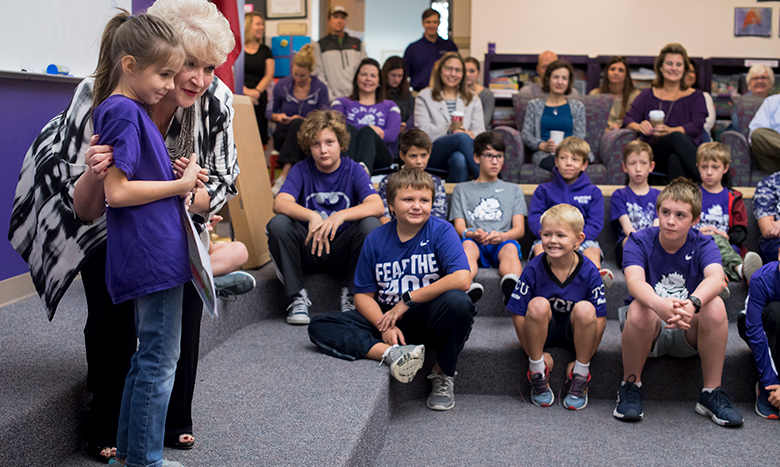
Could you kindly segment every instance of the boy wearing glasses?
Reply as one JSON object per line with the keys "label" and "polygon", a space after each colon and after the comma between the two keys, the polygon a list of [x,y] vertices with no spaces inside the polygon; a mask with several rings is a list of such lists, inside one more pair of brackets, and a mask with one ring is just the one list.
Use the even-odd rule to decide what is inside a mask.
{"label": "boy wearing glasses", "polygon": [[[497,132],[484,132],[474,139],[474,160],[479,165],[480,171],[478,178],[474,181],[456,185],[453,194],[449,217],[461,239],[469,263],[472,282],[477,273],[479,263],[484,267],[497,267],[502,277],[500,285],[506,306],[522,272],[521,259],[521,251],[518,240],[523,237],[525,217],[528,212],[523,192],[518,185],[504,182],[497,177],[504,163],[505,143]],[[469,290],[469,295],[475,302],[482,294],[482,286],[474,282]]]}

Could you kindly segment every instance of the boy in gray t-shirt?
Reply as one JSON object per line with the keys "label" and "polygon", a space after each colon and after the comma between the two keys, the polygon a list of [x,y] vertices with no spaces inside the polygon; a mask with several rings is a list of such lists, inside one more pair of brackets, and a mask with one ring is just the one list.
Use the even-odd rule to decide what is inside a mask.
{"label": "boy in gray t-shirt", "polygon": [[[506,304],[519,279],[522,270],[521,259],[521,252],[518,240],[523,237],[525,217],[528,212],[523,192],[518,185],[498,180],[498,175],[503,165],[505,145],[500,135],[494,132],[485,132],[474,139],[474,160],[480,165],[480,175],[474,182],[456,184],[448,217],[462,239],[462,243],[470,265],[472,281],[476,275],[479,261],[485,267],[497,267],[502,276],[501,289]],[[468,294],[475,301],[482,295],[483,287],[473,282]]]}

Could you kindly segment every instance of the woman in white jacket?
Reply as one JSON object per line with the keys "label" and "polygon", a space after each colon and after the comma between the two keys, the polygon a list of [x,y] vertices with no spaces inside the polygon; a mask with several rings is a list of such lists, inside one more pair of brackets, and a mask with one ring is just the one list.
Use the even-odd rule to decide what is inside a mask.
{"label": "woman in white jacket", "polygon": [[[483,111],[480,99],[468,90],[464,77],[465,65],[463,58],[457,52],[449,52],[436,62],[432,72],[430,86],[420,91],[415,100],[415,126],[426,133],[434,141],[428,168],[448,171],[447,181],[455,183],[478,177],[479,167],[473,158],[473,140],[475,136],[485,131]],[[463,119],[461,128],[451,132],[452,112],[463,112]]]}

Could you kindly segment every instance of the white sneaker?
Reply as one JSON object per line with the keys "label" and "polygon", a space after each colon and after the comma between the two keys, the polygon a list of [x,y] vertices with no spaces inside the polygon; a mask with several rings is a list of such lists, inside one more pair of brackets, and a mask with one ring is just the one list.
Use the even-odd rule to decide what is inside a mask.
{"label": "white sneaker", "polygon": [[277,177],[276,177],[274,181],[271,189],[274,197],[278,194],[282,187],[287,177],[281,176]]}
{"label": "white sneaker", "polygon": [[309,307],[312,304],[308,297],[307,289],[301,289],[287,308],[288,312],[287,321],[288,324],[309,324],[310,320],[309,313]]}

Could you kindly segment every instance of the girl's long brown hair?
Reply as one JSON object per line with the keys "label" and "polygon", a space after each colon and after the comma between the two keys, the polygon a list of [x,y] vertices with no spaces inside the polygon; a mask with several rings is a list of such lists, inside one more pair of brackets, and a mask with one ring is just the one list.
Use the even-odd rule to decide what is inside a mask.
{"label": "girl's long brown hair", "polygon": [[184,60],[184,52],[178,34],[165,22],[157,17],[146,15],[131,16],[126,10],[122,10],[107,23],[102,36],[97,68],[94,73],[93,97],[92,110],[108,98],[118,85],[121,74],[121,61],[124,56],[129,55],[135,58],[139,70],[158,64],[165,64],[175,59]]}
{"label": "girl's long brown hair", "polygon": [[632,80],[630,76],[630,69],[625,58],[621,56],[613,56],[607,64],[605,68],[604,76],[601,85],[600,90],[602,94],[610,94],[608,75],[609,68],[616,63],[622,63],[624,66],[626,71],[626,75],[622,92],[622,98],[620,119],[624,118],[629,104],[629,96],[634,92],[635,88]]}

